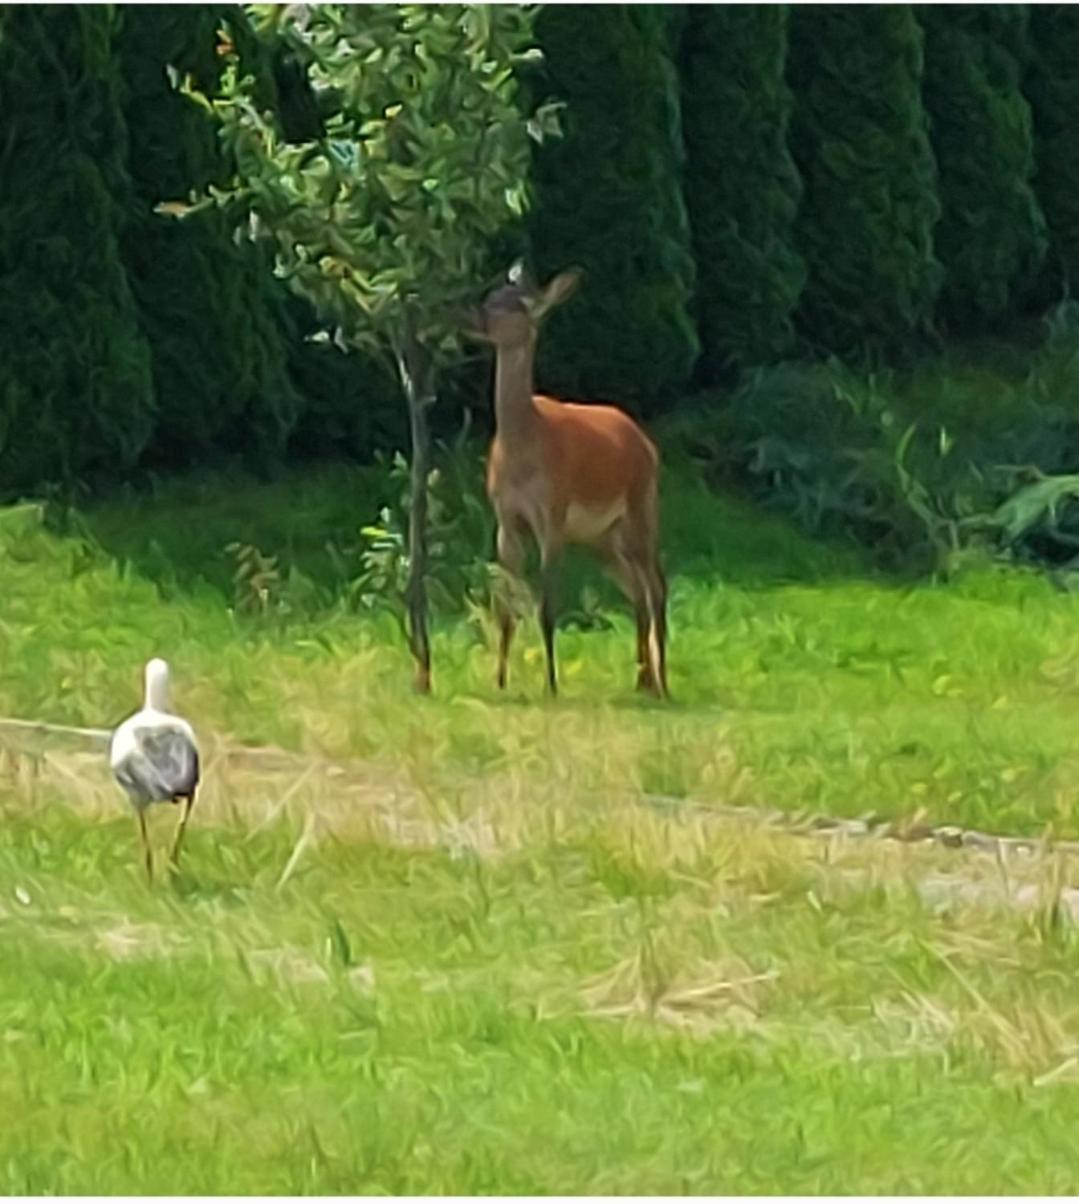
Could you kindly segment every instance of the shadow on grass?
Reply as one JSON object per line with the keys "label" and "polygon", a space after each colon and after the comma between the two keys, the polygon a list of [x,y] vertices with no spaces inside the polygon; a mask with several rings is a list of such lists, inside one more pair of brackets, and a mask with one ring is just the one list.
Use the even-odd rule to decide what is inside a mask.
{"label": "shadow on grass", "polygon": [[362,526],[372,521],[393,491],[378,468],[337,463],[283,471],[264,481],[238,469],[207,471],[155,479],[142,488],[125,487],[94,502],[79,513],[77,527],[113,559],[155,583],[166,595],[210,590],[232,602],[237,559],[226,549],[235,542],[277,559],[276,570],[284,580],[294,570],[316,586],[328,600],[341,591],[358,564],[348,564]]}
{"label": "shadow on grass", "polygon": [[[153,480],[140,490],[128,486],[93,503],[79,514],[78,527],[110,557],[155,583],[165,596],[212,590],[228,605],[233,599],[237,557],[225,549],[233,543],[249,546],[276,560],[274,570],[282,582],[297,574],[311,586],[309,605],[332,605],[361,571],[357,551],[360,530],[400,489],[380,467],[331,462],[286,469],[263,481],[239,469],[206,471]],[[793,583],[817,583],[873,575],[865,556],[852,547],[811,541],[790,524],[742,500],[715,494],[685,466],[670,466],[663,482],[663,555],[669,578],[754,589]],[[626,609],[620,593],[597,569],[591,557],[572,548],[564,569],[561,607],[564,623],[581,614],[584,587],[591,586],[603,606]],[[482,497],[482,465],[478,449],[474,457],[475,493]],[[461,555],[487,556],[491,546],[461,549]]]}
{"label": "shadow on grass", "polygon": [[202,866],[183,864],[178,870],[162,874],[160,886],[165,889],[178,901],[185,904],[210,903],[236,909],[250,907],[251,881],[245,881],[237,875],[223,875],[213,869]]}

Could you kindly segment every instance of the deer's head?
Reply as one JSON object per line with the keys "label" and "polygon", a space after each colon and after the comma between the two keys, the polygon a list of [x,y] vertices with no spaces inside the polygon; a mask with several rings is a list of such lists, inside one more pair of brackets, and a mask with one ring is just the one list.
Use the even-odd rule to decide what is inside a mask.
{"label": "deer's head", "polygon": [[555,276],[542,289],[536,285],[518,262],[509,272],[507,282],[491,292],[480,306],[470,311],[466,321],[466,332],[472,337],[491,344],[500,349],[510,349],[531,343],[535,338],[540,323],[550,310],[570,296],[580,281],[580,269],[568,269]]}

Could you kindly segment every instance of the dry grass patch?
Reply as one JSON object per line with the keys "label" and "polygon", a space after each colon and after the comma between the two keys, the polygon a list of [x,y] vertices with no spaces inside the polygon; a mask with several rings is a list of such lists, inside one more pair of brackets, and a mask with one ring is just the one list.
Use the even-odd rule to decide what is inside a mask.
{"label": "dry grass patch", "polygon": [[608,1019],[643,1018],[700,1036],[722,1029],[741,1032],[755,1027],[762,1013],[762,990],[777,977],[777,971],[754,973],[742,959],[730,958],[718,963],[699,962],[690,967],[681,967],[665,957],[647,943],[632,956],[582,985],[583,1015]]}

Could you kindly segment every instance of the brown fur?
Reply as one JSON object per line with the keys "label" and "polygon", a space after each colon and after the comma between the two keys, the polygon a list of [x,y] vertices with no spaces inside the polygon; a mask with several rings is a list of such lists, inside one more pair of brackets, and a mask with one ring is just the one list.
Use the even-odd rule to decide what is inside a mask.
{"label": "brown fur", "polygon": [[[524,564],[523,534],[530,530],[538,544],[544,576],[540,616],[546,651],[549,689],[556,692],[553,587],[558,560],[566,543],[582,545],[594,551],[634,605],[637,621],[638,687],[665,697],[666,587],[658,556],[658,451],[637,423],[614,406],[563,402],[532,391],[532,361],[539,318],[572,290],[576,275],[564,272],[540,292],[516,285],[500,289],[489,298],[475,325],[475,332],[497,347],[496,402],[497,431],[488,457],[487,490],[498,519],[498,558],[505,571],[520,577]],[[507,605],[499,607],[500,640],[498,682],[503,687],[515,620]]]}

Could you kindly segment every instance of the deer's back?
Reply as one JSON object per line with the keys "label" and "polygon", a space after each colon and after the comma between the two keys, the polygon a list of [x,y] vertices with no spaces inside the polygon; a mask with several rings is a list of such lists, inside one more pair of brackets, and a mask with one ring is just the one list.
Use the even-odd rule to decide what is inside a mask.
{"label": "deer's back", "polygon": [[533,446],[529,450],[528,463],[517,465],[509,458],[497,434],[492,444],[488,465],[488,490],[494,495],[520,471],[521,476],[541,475],[549,482],[555,496],[550,500],[598,506],[619,498],[636,494],[653,483],[659,463],[656,448],[638,424],[625,412],[613,406],[570,403],[539,395],[533,400],[541,420]]}

